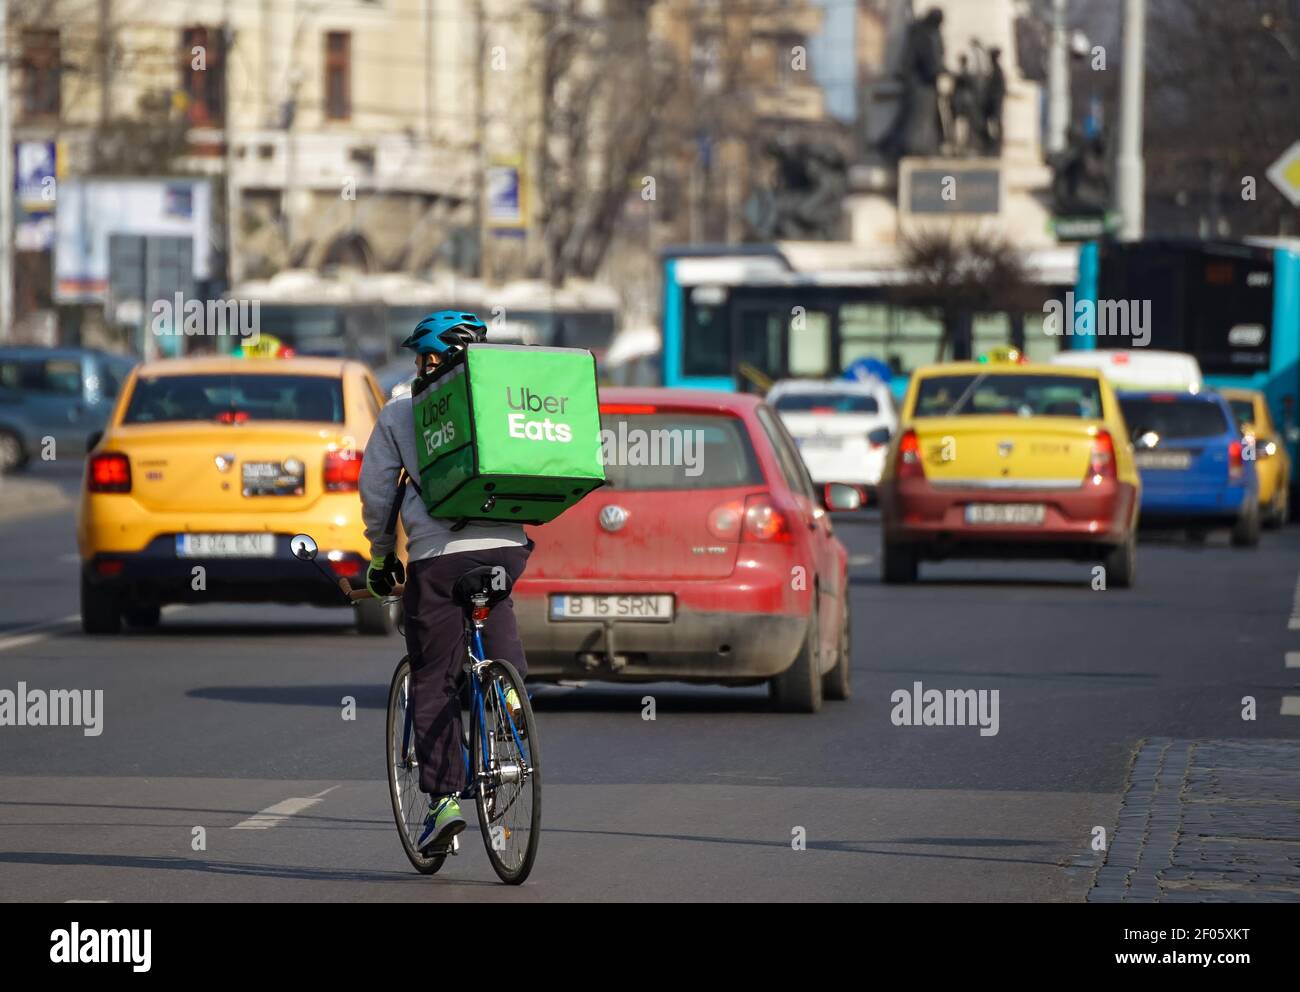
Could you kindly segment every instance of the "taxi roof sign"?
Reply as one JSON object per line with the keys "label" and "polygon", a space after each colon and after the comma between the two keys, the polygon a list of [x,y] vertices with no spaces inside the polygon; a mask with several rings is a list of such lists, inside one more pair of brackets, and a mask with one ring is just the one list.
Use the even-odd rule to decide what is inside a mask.
{"label": "taxi roof sign", "polygon": [[1295,206],[1300,207],[1300,141],[1296,141],[1269,169],[1267,175],[1270,180],[1290,201]]}
{"label": "taxi roof sign", "polygon": [[276,358],[293,356],[293,349],[287,346],[277,337],[267,334],[260,334],[256,340],[240,346],[239,357],[248,358]]}

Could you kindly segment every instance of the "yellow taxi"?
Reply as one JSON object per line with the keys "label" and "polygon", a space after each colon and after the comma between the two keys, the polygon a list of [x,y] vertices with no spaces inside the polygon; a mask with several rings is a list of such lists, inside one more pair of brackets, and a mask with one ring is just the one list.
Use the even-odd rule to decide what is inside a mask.
{"label": "yellow taxi", "polygon": [[900,429],[891,447],[880,486],[882,517],[882,578],[890,584],[917,580],[919,561],[952,558],[1065,558],[1104,563],[1108,586],[1126,587],[1134,583],[1140,480],[1118,398],[1100,370],[1039,364],[962,362],[920,368],[913,374],[902,406]]}
{"label": "yellow taxi", "polygon": [[[76,529],[81,562],[81,620],[85,632],[102,634],[119,632],[123,620],[136,627],[157,625],[162,605],[178,602],[278,602],[341,605],[341,598],[322,571],[293,557],[289,538],[302,531],[316,538],[321,558],[336,576],[359,580],[368,562],[358,487],[363,451],[384,400],[372,374],[360,363],[338,359],[205,357],[156,361],[137,366],[124,386],[103,433],[91,437]],[[362,633],[385,633],[391,628],[387,613],[378,601],[362,601],[356,623]]]}
{"label": "yellow taxi", "polygon": [[1221,389],[1220,393],[1228,402],[1244,434],[1253,437],[1260,506],[1262,513],[1261,521],[1266,527],[1277,528],[1285,524],[1289,515],[1289,494],[1292,476],[1290,457],[1284,440],[1271,418],[1265,395],[1261,391],[1242,389]]}

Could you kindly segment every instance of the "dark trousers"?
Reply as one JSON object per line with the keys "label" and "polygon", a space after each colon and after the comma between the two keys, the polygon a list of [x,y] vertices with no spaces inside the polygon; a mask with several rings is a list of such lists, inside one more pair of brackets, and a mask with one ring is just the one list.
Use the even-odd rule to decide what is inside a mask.
{"label": "dark trousers", "polygon": [[[407,648],[412,670],[411,703],[422,790],[433,797],[462,791],[467,784],[457,686],[467,655],[465,610],[451,599],[454,583],[469,569],[484,565],[504,567],[513,584],[523,572],[533,544],[451,554],[416,561],[410,565],[403,600]],[[492,607],[482,633],[486,658],[507,660],[525,675],[527,662],[517,629],[511,597]]]}

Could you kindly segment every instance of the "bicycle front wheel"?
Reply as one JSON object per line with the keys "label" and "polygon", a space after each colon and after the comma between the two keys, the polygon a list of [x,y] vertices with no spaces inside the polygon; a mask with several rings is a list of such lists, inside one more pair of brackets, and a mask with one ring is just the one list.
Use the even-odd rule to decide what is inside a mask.
{"label": "bicycle front wheel", "polygon": [[[509,884],[522,884],[533,868],[540,837],[541,807],[541,761],[536,722],[521,676],[509,662],[490,661],[482,673],[483,723],[477,711],[472,714],[471,750],[476,781],[476,802],[480,827],[490,861],[500,879]],[[516,726],[504,701],[509,688],[514,689],[521,703],[521,719]]]}
{"label": "bicycle front wheel", "polygon": [[423,831],[423,822],[428,803],[420,788],[420,772],[415,746],[414,731],[410,716],[410,695],[411,683],[409,659],[404,656],[394,673],[388,699],[386,731],[388,777],[393,814],[403,848],[412,866],[421,874],[432,875],[442,867],[446,857],[445,852],[425,857],[414,845]]}

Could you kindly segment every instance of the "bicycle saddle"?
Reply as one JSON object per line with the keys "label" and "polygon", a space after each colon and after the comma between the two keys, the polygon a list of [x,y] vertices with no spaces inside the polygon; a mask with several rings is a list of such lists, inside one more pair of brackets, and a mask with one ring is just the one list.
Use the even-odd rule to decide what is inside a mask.
{"label": "bicycle saddle", "polygon": [[472,603],[472,597],[480,594],[487,597],[487,605],[492,606],[507,598],[510,594],[513,582],[503,566],[484,566],[475,567],[463,574],[456,582],[453,588],[453,599],[460,605],[468,608]]}

